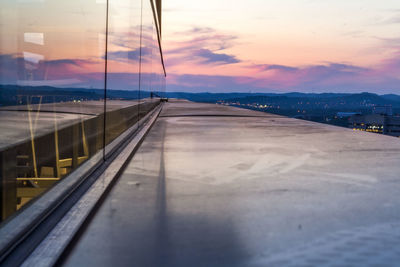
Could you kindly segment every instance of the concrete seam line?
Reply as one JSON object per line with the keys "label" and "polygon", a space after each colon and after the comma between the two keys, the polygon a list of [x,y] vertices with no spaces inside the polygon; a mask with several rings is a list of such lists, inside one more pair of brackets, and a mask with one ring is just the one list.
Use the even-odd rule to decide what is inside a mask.
{"label": "concrete seam line", "polygon": [[106,170],[105,170],[91,187],[57,224],[40,244],[24,262],[21,266],[53,266],[59,257],[81,227],[82,226],[92,210],[115,178],[117,178],[119,171],[130,157],[133,152],[145,137],[149,130],[155,122],[161,110],[159,107],[159,110],[155,112],[153,116],[141,130],[133,138],[121,153],[117,156]]}

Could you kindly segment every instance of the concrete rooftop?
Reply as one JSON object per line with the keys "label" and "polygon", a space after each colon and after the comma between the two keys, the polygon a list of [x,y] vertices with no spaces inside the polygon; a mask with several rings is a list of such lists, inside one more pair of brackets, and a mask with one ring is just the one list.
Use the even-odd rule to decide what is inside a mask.
{"label": "concrete rooftop", "polygon": [[212,104],[200,104],[177,100],[165,104],[160,117],[65,260],[65,266],[367,266],[396,266],[400,261],[400,140],[395,138],[257,112]]}

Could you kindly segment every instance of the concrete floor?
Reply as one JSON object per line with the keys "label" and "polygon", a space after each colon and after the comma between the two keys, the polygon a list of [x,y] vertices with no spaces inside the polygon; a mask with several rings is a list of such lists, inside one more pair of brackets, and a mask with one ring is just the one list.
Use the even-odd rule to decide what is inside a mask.
{"label": "concrete floor", "polygon": [[164,106],[161,116],[64,262],[66,266],[331,266],[396,266],[400,261],[400,176],[400,140],[390,137],[262,113],[222,106],[175,101]]}

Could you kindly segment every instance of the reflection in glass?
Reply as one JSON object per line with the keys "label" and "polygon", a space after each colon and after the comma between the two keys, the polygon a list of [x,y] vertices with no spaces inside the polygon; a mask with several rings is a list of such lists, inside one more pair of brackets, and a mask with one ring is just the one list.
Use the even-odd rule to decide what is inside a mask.
{"label": "reflection in glass", "polygon": [[122,133],[134,125],[138,121],[139,103],[139,86],[140,54],[140,38],[141,16],[141,1],[121,0],[112,0],[109,5],[108,56],[107,81],[106,120],[106,132],[105,140],[107,145]]}
{"label": "reflection in glass", "polygon": [[161,88],[157,89],[156,77],[158,68],[155,63],[160,64],[160,54],[156,54],[156,46],[158,50],[158,42],[155,23],[152,11],[152,1],[143,1],[142,18],[141,48],[141,64],[140,87],[140,97],[141,101],[140,108],[140,117],[142,117],[146,114],[158,104],[160,100],[158,92]]}
{"label": "reflection in glass", "polygon": [[0,123],[2,130],[0,134],[1,174],[1,219],[3,220],[32,199],[46,190],[103,148],[103,138],[104,90],[104,56],[105,46],[104,37],[105,27],[106,5],[100,1],[56,0],[50,1],[10,1],[1,2],[1,8],[5,11],[0,18],[0,29],[2,37],[0,41],[0,82],[1,86]]}
{"label": "reflection in glass", "polygon": [[0,31],[0,129],[0,195],[1,221],[13,214],[25,204],[71,173],[80,165],[88,160],[102,161],[104,156],[123,139],[120,138],[138,128],[138,121],[160,103],[160,96],[165,87],[165,80],[151,0],[114,0],[104,1],[94,0],[82,1],[76,0],[22,1],[6,0],[1,2]]}

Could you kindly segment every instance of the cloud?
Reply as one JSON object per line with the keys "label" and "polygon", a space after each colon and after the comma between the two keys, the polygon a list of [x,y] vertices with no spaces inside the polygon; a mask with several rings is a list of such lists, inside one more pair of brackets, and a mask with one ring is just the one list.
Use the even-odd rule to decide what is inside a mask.
{"label": "cloud", "polygon": [[271,71],[292,72],[317,72],[336,73],[340,72],[345,73],[359,72],[369,70],[365,68],[352,65],[341,63],[332,63],[328,62],[324,65],[310,65],[302,67],[297,67],[275,64],[264,64],[252,65],[248,68],[254,68],[260,71]]}
{"label": "cloud", "polygon": [[201,50],[194,51],[193,56],[201,58],[201,63],[204,64],[230,64],[239,63],[240,61],[234,55],[230,55],[222,53],[215,53],[208,49],[199,49]]}
{"label": "cloud", "polygon": [[0,82],[4,84],[39,84],[37,83],[50,84],[54,83],[61,86],[63,84],[67,85],[76,83],[83,74],[88,72],[92,72],[97,70],[104,69],[104,64],[102,64],[102,60],[88,59],[66,59],[48,60],[42,59],[35,62],[28,60],[22,56],[14,54],[4,54],[0,56]]}
{"label": "cloud", "polygon": [[363,37],[365,36],[365,32],[361,30],[353,30],[349,31],[346,31],[341,34],[346,37],[357,38]]}
{"label": "cloud", "polygon": [[[39,66],[44,64],[48,66],[54,67],[61,66],[71,65],[80,67],[86,64],[92,64],[96,63],[96,61],[88,59],[58,59],[56,60],[39,60],[35,65]],[[0,64],[1,64],[10,68],[23,67],[19,64],[24,64],[30,62],[28,63],[35,64],[30,61],[25,60],[23,56],[21,56],[13,54],[2,54],[4,55],[0,55]]]}
{"label": "cloud", "polygon": [[92,60],[74,59],[59,59],[57,60],[44,60],[43,63],[53,67],[55,66],[59,66],[72,65],[80,67],[86,64],[92,64],[96,63]]}
{"label": "cloud", "polygon": [[383,24],[399,24],[400,22],[400,12],[398,11],[397,10],[397,14],[391,16],[391,17],[383,19],[381,22]]}
{"label": "cloud", "polygon": [[185,35],[190,34],[197,34],[202,33],[202,34],[206,33],[207,34],[211,34],[216,32],[215,29],[214,29],[210,27],[193,27],[193,28],[187,31],[182,32],[178,32],[177,34],[181,34]]}
{"label": "cloud", "polygon": [[0,71],[10,69],[16,68],[18,65],[24,63],[24,59],[21,57],[16,56],[18,55],[8,54],[4,54],[0,55],[0,64],[2,67],[1,69],[0,67]]}
{"label": "cloud", "polygon": [[177,91],[200,92],[236,92],[253,90],[256,91],[262,89],[253,84],[258,80],[250,77],[240,76],[209,75],[201,75],[185,74],[181,75],[177,74],[172,74],[167,76],[168,81],[167,86],[167,91]]}
{"label": "cloud", "polygon": [[338,63],[329,63],[325,65],[313,65],[304,67],[299,69],[298,72],[303,76],[309,79],[318,80],[325,80],[330,78],[347,77],[354,77],[358,75],[362,74],[368,71],[368,69],[356,66],[346,64]]}
{"label": "cloud", "polygon": [[255,68],[259,71],[268,71],[272,70],[285,71],[291,72],[293,71],[297,71],[298,69],[299,68],[288,66],[273,64],[274,65],[265,64],[260,64],[258,65],[251,66],[251,68]]}
{"label": "cloud", "polygon": [[213,65],[234,64],[242,61],[235,56],[222,51],[234,46],[237,36],[228,34],[224,34],[215,30],[215,29],[207,27],[194,27],[186,31],[175,33],[181,40],[183,36],[185,40],[177,41],[170,41],[163,47],[172,47],[164,51],[167,66],[173,66],[183,62],[204,65]]}
{"label": "cloud", "polygon": [[4,55],[0,55],[0,83],[6,84],[8,83],[12,83],[17,80],[18,80],[18,69],[22,68],[24,65],[24,59],[15,55],[9,54],[2,54]]}
{"label": "cloud", "polygon": [[149,57],[152,53],[152,49],[149,47],[142,47],[142,49],[139,48],[131,50],[122,50],[110,52],[108,54],[108,58],[109,60],[122,61],[124,62],[128,60],[137,61],[137,63],[140,59],[140,54],[142,57],[142,61],[149,61]]}
{"label": "cloud", "polygon": [[[148,62],[151,60],[149,58],[152,54],[152,46],[154,45],[153,36],[153,30],[152,26],[144,25],[141,27],[138,25],[130,28],[129,31],[117,32],[111,32],[109,36],[108,59],[121,62],[134,61],[139,62],[140,58],[140,55],[142,55],[142,62]],[[143,32],[142,36],[138,33]]]}
{"label": "cloud", "polygon": [[195,92],[202,92],[206,91],[217,92],[260,92],[273,91],[277,92],[282,91],[323,92],[360,92],[369,91],[379,93],[400,93],[400,78],[398,74],[400,71],[400,58],[389,60],[374,68],[368,68],[342,63],[336,63],[332,62],[324,64],[311,65],[299,67],[294,67],[275,64],[255,65],[249,67],[259,69],[261,75],[254,76],[230,76],[208,75],[169,75],[168,80],[167,87],[169,91],[185,90]]}
{"label": "cloud", "polygon": [[371,71],[370,69],[343,63],[325,63],[327,64],[311,65],[299,67],[288,72],[284,70],[278,72],[271,76],[268,76],[266,82],[273,84],[274,86],[282,89],[286,88],[292,90],[309,90],[313,91],[318,90],[348,90],[357,89],[365,85],[366,78]]}
{"label": "cloud", "polygon": [[[119,49],[123,48],[132,49],[135,47],[139,47],[140,45],[140,35],[141,29],[140,25],[136,25],[138,26],[132,26],[129,31],[117,32],[113,32],[112,30],[109,34],[109,44]],[[143,35],[147,38],[147,34]],[[143,27],[144,30],[146,30],[146,27]]]}
{"label": "cloud", "polygon": [[[211,92],[263,92],[270,91],[281,92],[290,91],[313,92],[362,92],[367,91],[379,93],[400,93],[400,51],[395,49],[392,58],[388,59],[369,67],[364,67],[342,62],[327,62],[313,65],[295,66],[290,66],[279,64],[239,64],[244,73],[254,73],[241,76],[217,75],[212,75],[212,69],[207,73],[211,75],[181,74],[170,74],[168,78],[168,90],[172,91]],[[14,83],[18,81],[28,80],[25,74],[29,73],[29,78],[35,82],[53,83],[62,86],[68,86],[101,88],[104,84],[104,65],[102,59],[71,59],[41,60],[36,64],[27,61],[20,55],[5,54],[0,56],[0,83]],[[173,64],[182,64],[183,59],[206,66],[213,66],[244,63],[234,55],[229,54],[217,49],[222,45],[217,40],[210,40],[202,34],[191,39],[201,40],[200,43],[182,42],[183,47],[176,47],[167,57],[170,62],[174,60]],[[138,82],[137,69],[128,70],[126,61],[138,61],[140,52],[139,48],[130,50],[122,49],[109,52],[109,59],[115,64],[108,75],[110,89],[137,90]],[[142,54],[145,58],[152,53],[151,48],[142,48]],[[399,39],[394,38],[383,42],[395,46]],[[142,77],[150,79],[152,74],[143,73]],[[206,32],[206,30],[196,29],[193,32]],[[246,68],[253,71],[246,72]],[[183,49],[181,54],[178,49]],[[205,48],[201,48],[204,43]]]}
{"label": "cloud", "polygon": [[361,72],[369,70],[368,68],[362,67],[357,66],[348,64],[340,63],[328,63],[328,68],[332,69],[333,70],[347,72]]}
{"label": "cloud", "polygon": [[376,49],[391,49],[395,51],[397,52],[395,53],[400,53],[400,37],[386,38],[374,37],[377,39],[381,41],[381,45]]}
{"label": "cloud", "polygon": [[[9,54],[0,55],[0,84],[13,84],[39,86],[47,85],[52,86],[63,87],[104,88],[104,61],[100,59],[99,60],[85,59],[69,59],[43,60],[35,64],[28,62],[21,56]],[[108,89],[133,90],[138,90],[139,82],[139,78],[138,69],[133,68],[127,69],[125,64],[118,64],[122,66],[113,65],[108,70],[114,70],[107,73],[108,84]],[[157,90],[157,81],[154,79],[156,74],[149,72],[142,71],[141,77],[146,81],[153,79],[151,90]],[[149,90],[150,83],[142,83],[143,90]],[[117,58],[122,56],[119,52],[114,55]],[[127,52],[132,57],[136,54]],[[116,59],[113,63],[119,63]]]}

